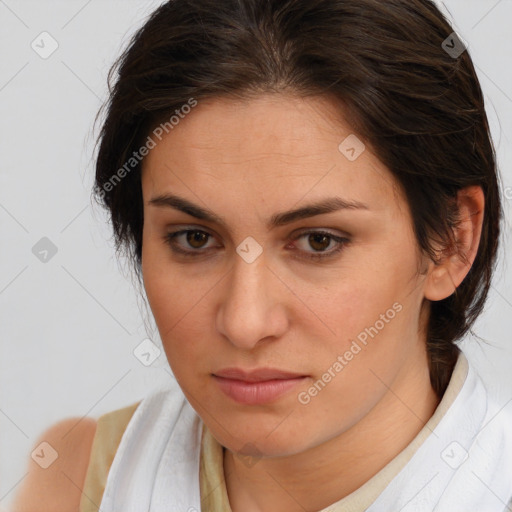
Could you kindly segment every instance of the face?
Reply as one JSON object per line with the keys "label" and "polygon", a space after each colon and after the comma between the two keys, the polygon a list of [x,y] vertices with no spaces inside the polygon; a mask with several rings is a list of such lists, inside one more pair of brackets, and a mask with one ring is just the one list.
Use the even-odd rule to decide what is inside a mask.
{"label": "face", "polygon": [[[145,289],[171,368],[185,395],[217,440],[232,451],[257,449],[262,456],[280,456],[301,452],[348,432],[381,404],[386,391],[383,382],[411,382],[425,344],[418,329],[424,282],[418,271],[419,257],[408,206],[392,175],[367,147],[362,151],[353,138],[341,144],[353,132],[329,98],[301,98],[279,94],[241,101],[218,99],[201,102],[152,149],[144,161],[142,176],[144,207],[142,266]],[[234,368],[249,372],[256,369],[279,370],[293,375],[263,374],[235,379],[219,379],[221,371]],[[330,208],[307,209],[312,205],[330,204]]]}

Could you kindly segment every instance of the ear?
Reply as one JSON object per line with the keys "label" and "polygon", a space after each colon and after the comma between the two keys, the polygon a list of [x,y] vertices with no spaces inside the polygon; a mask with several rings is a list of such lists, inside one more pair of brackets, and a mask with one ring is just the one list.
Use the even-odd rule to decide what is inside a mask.
{"label": "ear", "polygon": [[426,298],[432,301],[438,301],[446,298],[453,294],[456,289],[461,283],[471,268],[478,250],[481,234],[484,211],[484,194],[481,186],[471,186],[460,190],[457,195],[457,200],[460,222],[454,229],[454,233],[457,245],[447,253],[442,251],[442,258],[438,263],[430,262],[424,290]]}

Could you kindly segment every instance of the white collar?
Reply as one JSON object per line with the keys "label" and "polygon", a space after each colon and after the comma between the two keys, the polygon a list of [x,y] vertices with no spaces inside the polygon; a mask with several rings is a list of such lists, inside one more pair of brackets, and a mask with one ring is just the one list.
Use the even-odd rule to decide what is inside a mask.
{"label": "white collar", "polygon": [[[465,380],[447,411],[436,412],[428,423],[435,426],[407,463],[366,511],[373,512],[503,512],[512,496],[512,407],[502,407],[490,402],[483,384],[469,363]],[[200,512],[199,465],[203,422],[186,399],[174,380],[171,388],[148,396],[139,404],[124,433],[109,473],[100,509],[104,512],[161,512],[165,510],[192,512]],[[441,403],[452,400],[449,394],[458,387],[452,380]],[[465,357],[461,353],[458,364],[464,364]]]}

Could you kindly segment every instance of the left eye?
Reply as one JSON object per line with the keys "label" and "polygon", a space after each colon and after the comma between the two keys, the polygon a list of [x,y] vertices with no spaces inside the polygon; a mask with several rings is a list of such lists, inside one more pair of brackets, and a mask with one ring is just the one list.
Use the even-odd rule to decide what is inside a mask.
{"label": "left eye", "polygon": [[348,242],[348,239],[333,234],[328,232],[320,231],[310,231],[301,234],[294,240],[300,240],[304,239],[307,245],[313,249],[313,251],[308,251],[306,247],[302,250],[306,253],[306,258],[319,259],[329,257],[341,251],[346,243]]}

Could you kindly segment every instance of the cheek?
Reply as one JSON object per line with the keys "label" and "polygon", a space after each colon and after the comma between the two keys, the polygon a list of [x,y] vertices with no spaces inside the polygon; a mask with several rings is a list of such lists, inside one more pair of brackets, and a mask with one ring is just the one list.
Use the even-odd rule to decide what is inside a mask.
{"label": "cheek", "polygon": [[204,280],[191,278],[183,267],[175,264],[170,264],[168,257],[162,249],[148,243],[143,250],[142,272],[147,298],[159,332],[166,355],[172,370],[178,380],[193,370],[197,371],[201,362],[201,356],[207,348],[208,336],[207,290],[211,288]]}
{"label": "cheek", "polygon": [[142,260],[142,271],[144,286],[151,310],[156,322],[162,341],[172,334],[173,328],[185,314],[190,291],[185,289],[181,282],[183,278],[174,267],[166,263],[161,250],[155,243],[145,241],[143,245]]}
{"label": "cheek", "polygon": [[349,278],[334,283],[322,295],[309,303],[313,311],[318,311],[319,315],[335,334],[336,339],[342,341],[354,338],[366,328],[376,324],[381,325],[380,315],[384,315],[384,320],[395,317],[394,304],[398,303],[402,304],[405,295],[402,284],[398,278],[394,280],[379,274],[374,275],[370,272],[366,272],[364,276],[359,276],[353,272]]}
{"label": "cheek", "polygon": [[142,263],[142,272],[146,293],[154,316],[158,326],[167,328],[177,322],[180,317],[184,316],[194,299],[195,295],[193,285],[186,272],[183,268],[175,264],[171,264],[170,255],[170,249],[166,248],[163,241],[158,241],[155,234],[148,235],[143,238]]}
{"label": "cheek", "polygon": [[[396,257],[377,258],[374,253],[366,258],[361,256],[358,265],[350,266],[350,271],[343,276],[335,278],[308,302],[310,309],[316,313],[323,323],[317,320],[310,324],[310,335],[318,339],[318,343],[305,345],[309,360],[316,362],[316,369],[323,372],[332,366],[338,356],[344,356],[351,368],[349,373],[357,380],[367,374],[370,368],[380,369],[385,373],[392,372],[410,349],[410,343],[417,335],[417,312],[421,290],[416,279],[410,279],[414,276],[415,264],[413,258],[396,253]],[[344,379],[337,379],[338,384]]]}

